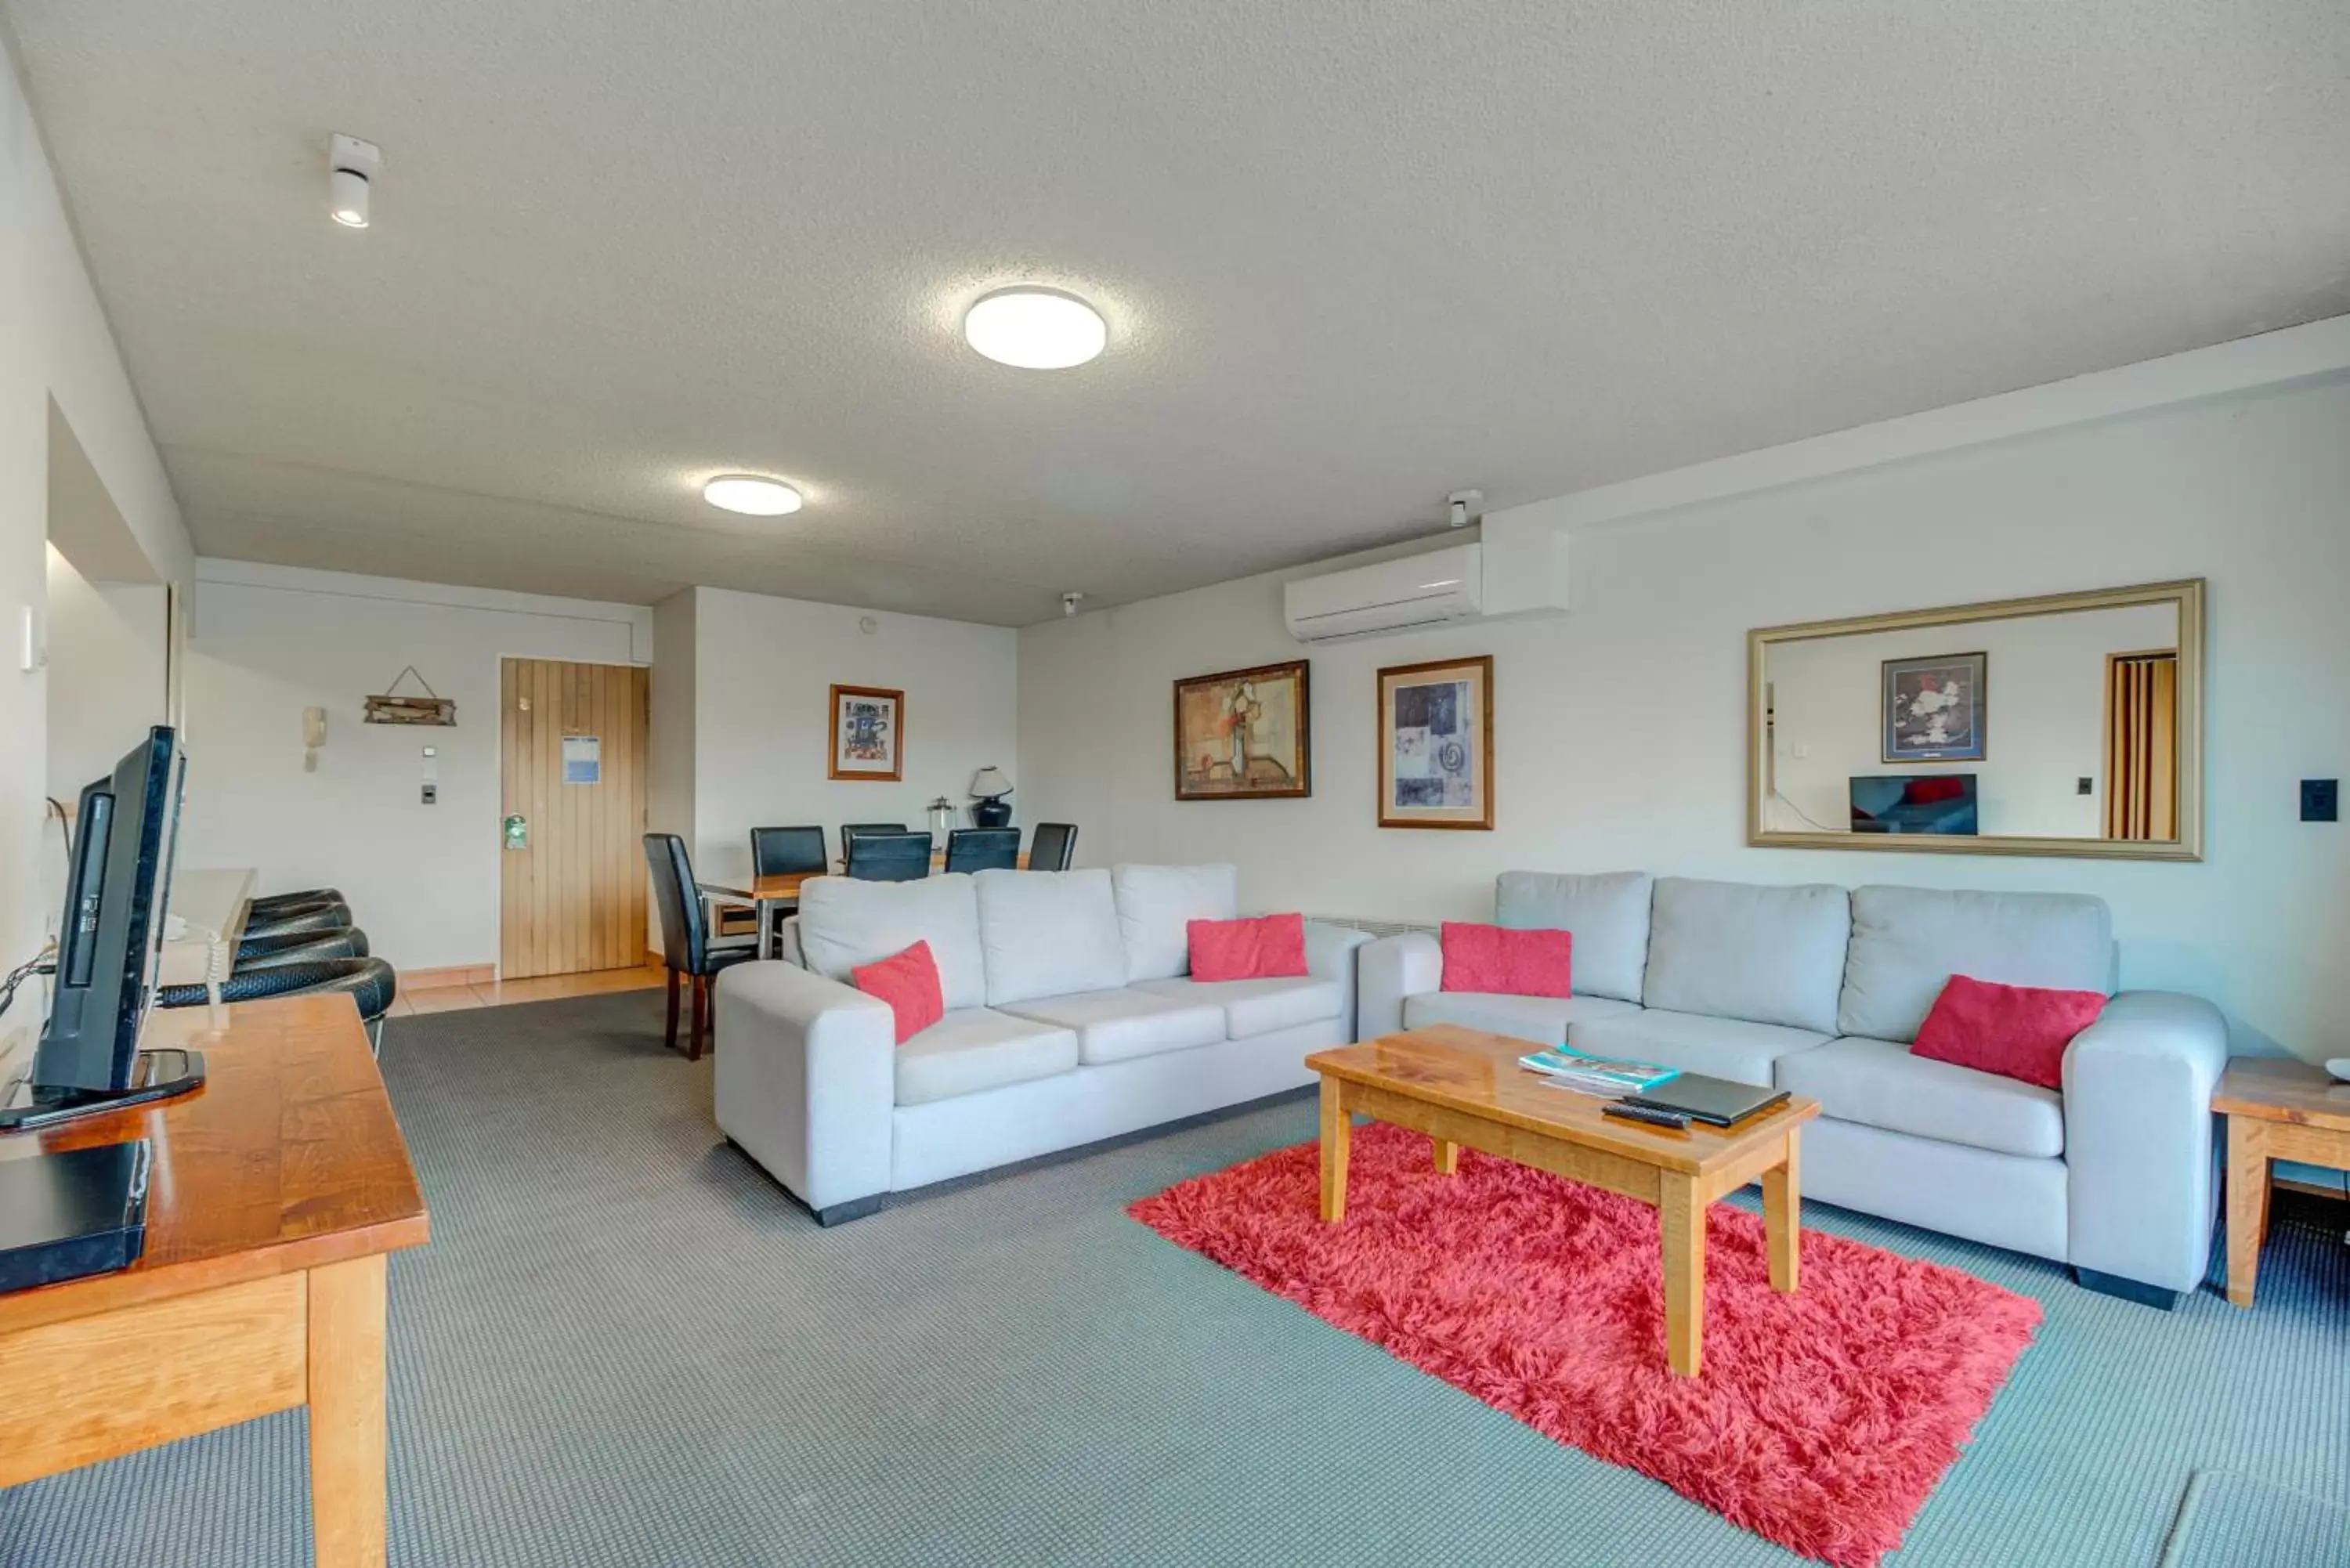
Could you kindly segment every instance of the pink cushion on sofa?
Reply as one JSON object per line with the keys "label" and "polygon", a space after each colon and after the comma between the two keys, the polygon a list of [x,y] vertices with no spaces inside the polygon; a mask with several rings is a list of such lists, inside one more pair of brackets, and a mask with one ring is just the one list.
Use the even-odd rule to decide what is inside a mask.
{"label": "pink cushion on sofa", "polygon": [[1194,981],[1213,981],[1261,978],[1304,977],[1307,972],[1301,914],[1292,913],[1228,920],[1191,919],[1187,925],[1191,975]]}
{"label": "pink cushion on sofa", "polygon": [[1571,932],[1555,929],[1513,929],[1490,925],[1448,921],[1441,924],[1442,991],[1562,998],[1571,995]]}
{"label": "pink cushion on sofa", "polygon": [[851,969],[852,984],[859,992],[888,1002],[895,1016],[895,1043],[900,1044],[943,1018],[942,987],[935,960],[927,941],[920,941],[890,958]]}
{"label": "pink cushion on sofa", "polygon": [[1952,974],[1935,1002],[1910,1049],[1913,1054],[2007,1076],[2046,1088],[2061,1090],[2063,1054],[2073,1039],[2097,1019],[2107,999],[2100,992],[2004,985]]}

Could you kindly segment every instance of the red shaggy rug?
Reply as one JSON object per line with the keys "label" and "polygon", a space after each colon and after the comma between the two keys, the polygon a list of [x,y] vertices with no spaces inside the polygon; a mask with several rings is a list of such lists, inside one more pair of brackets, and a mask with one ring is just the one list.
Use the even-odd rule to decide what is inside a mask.
{"label": "red shaggy rug", "polygon": [[1961,1272],[1812,1231],[1803,1234],[1801,1291],[1789,1297],[1770,1289],[1762,1219],[1719,1204],[1710,1210],[1703,1376],[1680,1379],[1666,1366],[1658,1220],[1650,1207],[1465,1149],[1454,1178],[1434,1174],[1427,1138],[1376,1123],[1354,1131],[1347,1220],[1327,1228],[1318,1220],[1318,1146],[1307,1143],[1177,1185],[1128,1210],[1147,1226],[1561,1441],[1651,1477],[1771,1541],[1843,1568],[1866,1568],[1895,1547],[2027,1345],[2042,1314],[2037,1303]]}

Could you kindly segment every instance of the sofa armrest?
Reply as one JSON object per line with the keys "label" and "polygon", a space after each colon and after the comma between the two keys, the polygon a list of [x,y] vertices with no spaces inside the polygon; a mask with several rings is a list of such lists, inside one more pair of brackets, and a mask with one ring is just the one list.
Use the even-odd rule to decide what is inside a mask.
{"label": "sofa armrest", "polygon": [[1339,985],[1345,1007],[1344,1020],[1349,1042],[1361,1038],[1356,1031],[1358,952],[1372,940],[1368,933],[1353,928],[1310,920],[1304,924],[1305,952],[1309,974],[1315,979],[1336,981]]}
{"label": "sofa armrest", "polygon": [[804,948],[800,938],[800,916],[794,914],[778,922],[777,956],[781,961],[801,968],[806,968]]}
{"label": "sofa armrest", "polygon": [[766,961],[740,963],[722,971],[716,981],[714,1118],[727,1136],[813,1210],[820,1210],[890,1189],[895,1055],[895,1020],[889,1004],[793,964]]}
{"label": "sofa armrest", "polygon": [[1403,1029],[1403,1003],[1407,998],[1440,990],[1442,973],[1441,948],[1433,933],[1413,931],[1378,940],[1368,944],[1358,957],[1358,1038],[1374,1039]]}
{"label": "sofa armrest", "polygon": [[2193,1291],[2206,1277],[2217,1204],[2210,1098],[2229,1055],[2227,1026],[2218,1009],[2204,1000],[2178,993],[2137,992],[2115,996],[2095,1023],[2077,1036],[2066,1051],[2063,1069],[2068,1186],[2069,1261],[2077,1267],[2171,1291]]}

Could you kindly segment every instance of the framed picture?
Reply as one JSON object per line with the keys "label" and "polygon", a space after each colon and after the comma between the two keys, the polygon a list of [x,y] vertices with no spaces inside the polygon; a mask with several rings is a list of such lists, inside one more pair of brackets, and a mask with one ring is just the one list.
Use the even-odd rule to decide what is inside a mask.
{"label": "framed picture", "polygon": [[1180,680],[1173,683],[1175,797],[1180,801],[1232,799],[1301,798],[1311,795],[1309,684],[1307,661],[1300,660]]}
{"label": "framed picture", "polygon": [[1987,653],[1976,652],[1882,661],[1882,763],[1981,761],[1985,758]]}
{"label": "framed picture", "polygon": [[1386,827],[1491,830],[1494,826],[1493,779],[1492,659],[1487,656],[1381,669],[1378,673],[1379,826]]}
{"label": "framed picture", "polygon": [[903,691],[834,685],[830,689],[831,742],[828,777],[835,780],[899,781],[902,778],[905,711]]}

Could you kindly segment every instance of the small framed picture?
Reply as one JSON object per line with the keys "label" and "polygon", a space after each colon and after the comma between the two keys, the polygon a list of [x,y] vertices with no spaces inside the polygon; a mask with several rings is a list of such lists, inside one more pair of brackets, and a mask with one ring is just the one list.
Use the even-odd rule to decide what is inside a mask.
{"label": "small framed picture", "polygon": [[1312,795],[1308,663],[1300,660],[1179,680],[1173,682],[1174,786],[1178,801],[1299,798]]}
{"label": "small framed picture", "polygon": [[1882,661],[1882,763],[1982,761],[1985,756],[1987,653],[1976,652]]}
{"label": "small framed picture", "polygon": [[1491,830],[1494,825],[1492,659],[1482,657],[1388,668],[1378,670],[1379,826],[1383,827]]}
{"label": "small framed picture", "polygon": [[830,688],[831,741],[828,777],[834,780],[899,781],[902,776],[905,711],[903,691],[834,685]]}

